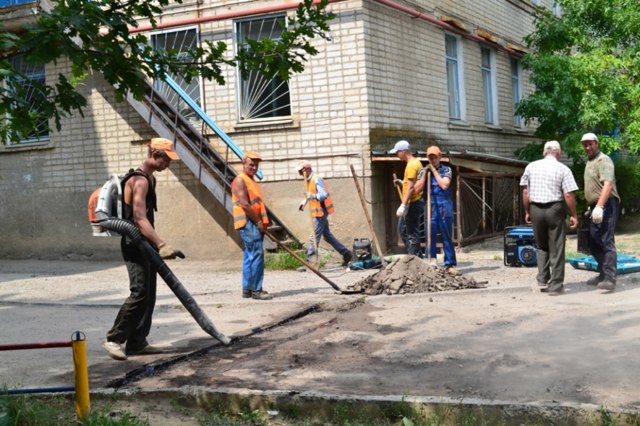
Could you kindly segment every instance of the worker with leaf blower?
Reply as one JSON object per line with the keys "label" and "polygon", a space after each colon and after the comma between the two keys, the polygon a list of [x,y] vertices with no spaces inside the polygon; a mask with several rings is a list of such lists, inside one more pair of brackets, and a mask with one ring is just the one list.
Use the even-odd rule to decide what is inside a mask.
{"label": "worker with leaf blower", "polygon": [[[157,270],[128,236],[123,236],[121,240],[121,250],[128,272],[130,284],[130,294],[120,309],[112,327],[108,332],[103,347],[112,358],[118,360],[126,360],[129,355],[144,355],[162,353],[162,349],[151,346],[147,340],[151,327],[156,298]],[[123,198],[123,218],[133,222],[147,241],[157,249],[162,259],[173,259],[184,256],[179,250],[175,250],[158,235],[154,228],[154,213],[157,209],[156,204],[155,181],[154,172],[161,172],[168,168],[171,161],[179,159],[171,141],[163,138],[153,138],[148,146],[148,156],[137,170],[130,172],[122,182]],[[121,345],[125,345],[124,351]]]}
{"label": "worker with leaf blower", "polygon": [[336,211],[327,186],[321,176],[314,172],[310,162],[303,160],[297,165],[297,170],[300,175],[306,178],[306,191],[305,198],[299,205],[299,211],[303,211],[306,205],[309,205],[313,219],[315,238],[313,233],[311,236],[307,252],[307,260],[311,259],[318,254],[315,244],[319,245],[322,236],[343,258],[342,266],[346,267],[352,259],[352,254],[332,233],[329,225],[328,216]]}
{"label": "worker with leaf blower", "polygon": [[264,275],[264,246],[263,241],[269,222],[262,188],[254,179],[262,160],[259,154],[253,151],[246,151],[242,158],[242,173],[235,177],[231,185],[233,207],[234,227],[239,232],[244,244],[242,283],[242,297],[258,300],[269,300],[274,297],[262,288]]}

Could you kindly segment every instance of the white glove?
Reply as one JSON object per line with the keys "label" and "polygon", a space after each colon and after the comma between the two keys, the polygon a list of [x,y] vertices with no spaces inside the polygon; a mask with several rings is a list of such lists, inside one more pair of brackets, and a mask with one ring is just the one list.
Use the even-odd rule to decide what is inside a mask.
{"label": "white glove", "polygon": [[401,204],[397,210],[396,213],[397,217],[404,217],[407,213],[407,207],[405,204]]}
{"label": "white glove", "polygon": [[306,198],[302,200],[299,205],[298,209],[299,211],[303,211],[307,203],[307,202]]}
{"label": "white glove", "polygon": [[591,213],[591,219],[592,223],[597,224],[601,224],[603,220],[603,208],[599,206],[595,206],[597,207],[594,207]]}

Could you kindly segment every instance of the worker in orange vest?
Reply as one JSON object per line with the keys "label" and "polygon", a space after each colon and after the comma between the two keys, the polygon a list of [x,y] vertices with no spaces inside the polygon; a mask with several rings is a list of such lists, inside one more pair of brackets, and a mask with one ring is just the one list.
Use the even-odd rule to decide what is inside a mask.
{"label": "worker in orange vest", "polygon": [[243,172],[235,177],[231,185],[233,208],[234,228],[238,230],[244,243],[242,286],[242,297],[260,300],[268,300],[274,297],[262,288],[264,273],[264,252],[263,239],[269,223],[262,189],[254,179],[255,175],[262,160],[259,154],[253,151],[248,151],[243,155],[242,162]]}
{"label": "worker in orange vest", "polygon": [[[313,171],[310,162],[303,160],[298,164],[297,169],[298,173],[302,176],[306,175],[307,185],[306,198],[299,204],[299,210],[303,211],[305,206],[308,204],[313,216],[315,239],[318,245],[322,236],[342,256],[343,260],[342,266],[347,266],[352,259],[352,254],[332,233],[329,226],[328,218],[329,214],[335,213],[335,209],[327,186],[322,177]],[[307,261],[318,252],[313,243],[313,237],[311,237],[307,252]]]}

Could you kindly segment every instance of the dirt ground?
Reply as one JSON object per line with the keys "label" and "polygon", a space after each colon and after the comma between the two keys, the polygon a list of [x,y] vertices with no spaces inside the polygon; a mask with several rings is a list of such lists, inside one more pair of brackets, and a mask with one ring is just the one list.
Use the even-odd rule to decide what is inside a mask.
{"label": "dirt ground", "polygon": [[[620,275],[616,292],[604,293],[584,284],[594,273],[566,266],[566,294],[554,298],[539,292],[535,282],[535,268],[514,268],[503,265],[502,237],[460,250],[458,273],[485,287],[388,295],[339,295],[311,272],[266,272],[265,287],[276,295],[273,301],[241,300],[238,271],[216,272],[194,263],[176,263],[174,271],[189,287],[197,300],[221,330],[236,339],[226,348],[201,333],[166,289],[159,292],[151,342],[172,348],[167,354],[116,362],[105,356],[98,347],[126,291],[121,284],[127,273],[119,266],[100,274],[102,288],[86,288],[95,271],[74,271],[70,266],[60,265],[57,273],[39,274],[32,265],[1,261],[0,312],[3,322],[20,323],[21,330],[4,327],[5,340],[16,342],[20,336],[41,329],[46,319],[48,329],[70,320],[68,307],[87,318],[88,347],[92,389],[143,390],[190,388],[226,389],[232,392],[277,391],[369,396],[431,396],[463,401],[557,404],[566,403],[604,405],[615,410],[640,410],[640,385],[639,330],[640,274]],[[640,257],[637,220],[623,223],[617,237],[618,251]],[[19,365],[35,358],[11,357],[0,371],[4,381],[30,384],[29,365]],[[349,272],[335,268],[326,272],[342,289],[379,271]],[[176,424],[177,414],[155,409],[150,418],[151,425]],[[47,385],[69,376],[54,368]],[[568,255],[577,257],[575,236],[567,243]],[[184,424],[196,424],[183,414],[178,420]],[[280,324],[283,319],[301,313],[299,318]],[[79,313],[86,308],[91,314]]]}
{"label": "dirt ground", "polygon": [[[552,404],[569,403],[603,405],[613,409],[637,411],[639,407],[640,364],[634,355],[639,348],[636,310],[640,297],[639,278],[633,274],[620,276],[617,292],[607,294],[584,285],[592,273],[574,269],[567,264],[566,295],[552,298],[540,292],[535,283],[535,268],[512,268],[503,266],[501,238],[460,252],[459,272],[487,285],[485,289],[471,289],[423,294],[382,295],[323,302],[322,308],[286,325],[245,338],[228,348],[218,347],[195,359],[173,366],[160,374],[144,378],[128,386],[140,389],[193,387],[288,391],[356,395],[399,395],[438,396],[456,400],[497,401]],[[619,245],[628,254],[637,254],[635,236],[628,234],[619,236]],[[576,240],[569,241],[570,255],[576,256]]]}

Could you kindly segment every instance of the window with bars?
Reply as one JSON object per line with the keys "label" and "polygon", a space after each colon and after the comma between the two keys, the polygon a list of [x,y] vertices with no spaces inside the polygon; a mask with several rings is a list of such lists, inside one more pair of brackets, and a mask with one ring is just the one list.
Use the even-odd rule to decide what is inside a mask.
{"label": "window with bars", "polygon": [[514,126],[519,128],[523,126],[523,121],[521,116],[515,113],[517,105],[522,98],[521,64],[517,59],[511,58],[511,72],[512,94],[513,102]]}
{"label": "window with bars", "polygon": [[483,92],[485,115],[485,123],[487,124],[496,125],[498,116],[497,93],[496,74],[495,65],[495,52],[491,49],[483,47],[481,49],[481,69],[483,85]]}
{"label": "window with bars", "polygon": [[[240,122],[264,119],[271,119],[287,117],[291,116],[291,104],[289,83],[277,76],[270,79],[265,78],[261,73],[255,70],[251,70],[248,76],[244,77],[238,72],[238,113]],[[286,22],[285,15],[274,16],[262,17],[239,21],[235,25],[237,46],[247,46],[246,39],[260,40],[266,38],[278,41],[281,36]]]}
{"label": "window with bars", "polygon": [[[199,43],[199,37],[196,27],[152,33],[150,36],[150,41],[154,49],[161,51],[165,51],[174,50],[178,52],[178,56],[185,61],[191,60],[186,53],[190,49],[198,47]],[[168,104],[172,106],[185,117],[190,120],[195,121],[199,120],[197,116],[168,84],[162,81],[154,81],[154,87],[164,98]],[[168,74],[192,100],[201,105],[201,81],[198,77],[187,83],[183,76],[170,73]]]}
{"label": "window with bars", "polygon": [[460,120],[464,120],[465,106],[462,59],[461,50],[461,43],[459,38],[450,34],[445,34],[445,48],[446,64],[448,97],[449,115],[450,119]]}
{"label": "window with bars", "polygon": [[[41,88],[46,82],[45,67],[41,64],[33,65],[25,62],[23,56],[19,55],[11,58],[10,61],[12,67],[25,76],[16,78],[18,79],[19,87],[17,95],[22,97],[29,105],[30,111],[36,112],[44,99],[46,98],[46,94],[42,92]],[[35,129],[30,133],[21,137],[20,144],[33,143],[49,141],[49,134],[48,121],[46,118],[35,124]],[[12,141],[7,141],[7,145],[11,145]]]}

